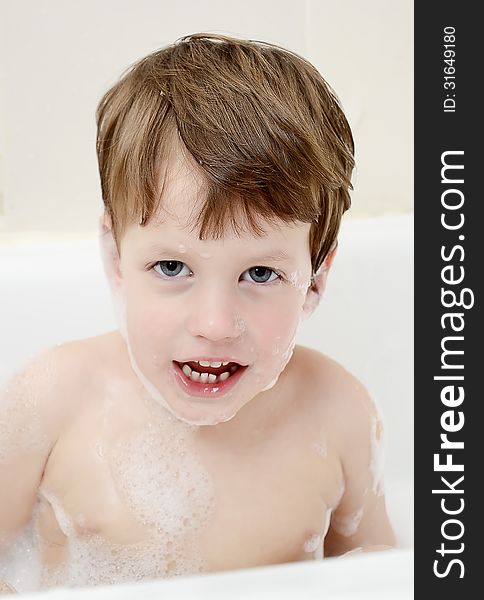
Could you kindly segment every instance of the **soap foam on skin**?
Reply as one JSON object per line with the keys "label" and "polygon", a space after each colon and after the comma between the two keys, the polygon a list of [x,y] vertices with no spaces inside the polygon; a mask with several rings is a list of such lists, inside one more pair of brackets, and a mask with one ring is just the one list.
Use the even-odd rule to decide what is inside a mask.
{"label": "soap foam on skin", "polygon": [[175,414],[160,392],[148,379],[142,372],[138,366],[132,352],[128,337],[125,338],[126,343],[131,366],[134,372],[145,389],[154,400],[173,415],[188,424],[196,424],[187,421],[181,416]]}
{"label": "soap foam on skin", "polygon": [[245,322],[242,318],[238,317],[236,317],[236,328],[239,333],[240,334],[245,333],[243,332],[247,331],[247,326]]}
{"label": "soap foam on skin", "polygon": [[5,581],[19,593],[25,593],[34,592],[38,590],[41,584],[41,561],[38,546],[38,539],[34,525],[40,504],[38,502],[34,508],[32,520],[21,532],[9,537],[0,540],[0,547],[3,545],[8,548],[7,552],[3,555],[0,561],[0,580]]}
{"label": "soap foam on skin", "polygon": [[322,541],[322,535],[317,534],[313,534],[305,541],[304,546],[304,552],[307,553],[311,553],[316,551],[319,547]]}
{"label": "soap foam on skin", "polygon": [[[174,421],[168,426],[161,423],[150,424],[127,442],[118,445],[113,454],[112,463],[116,480],[130,508],[142,524],[155,528],[160,534],[169,536],[180,535],[186,530],[198,530],[211,514],[214,498],[213,485],[201,463],[189,446],[188,436],[192,429]],[[138,465],[144,465],[141,470]]]}
{"label": "soap foam on skin", "polygon": [[[199,419],[193,418],[188,419],[174,411],[161,393],[155,385],[151,383],[138,366],[131,349],[128,338],[126,341],[127,347],[131,365],[136,375],[151,398],[157,402],[162,407],[167,410],[170,415],[189,426],[200,426],[215,425],[229,420],[237,414],[238,409],[232,414],[218,414],[215,416],[207,415]],[[190,402],[191,396],[187,393],[180,391]],[[224,397],[226,400],[232,396],[232,392],[228,392]]]}
{"label": "soap foam on skin", "polygon": [[[126,344],[130,363],[133,371],[144,388],[148,392],[149,396],[165,409],[174,417],[189,425],[197,425],[199,426],[212,424],[206,420],[208,419],[203,419],[196,421],[186,419],[182,416],[175,413],[157,387],[143,374],[136,361],[133,354],[127,331],[126,304],[125,299],[120,292],[112,294],[113,304],[118,328]],[[153,358],[153,363],[155,367],[159,367],[158,358],[155,354]]]}
{"label": "soap foam on skin", "polygon": [[330,526],[332,510],[331,508],[328,508],[325,515],[325,521],[323,525],[322,532],[313,534],[305,541],[304,546],[304,552],[309,554],[314,552],[313,558],[316,560],[322,560],[324,557],[324,541]]}
{"label": "soap foam on skin", "polygon": [[[63,585],[74,586],[124,583],[145,579],[162,578],[204,572],[205,568],[198,543],[200,533],[207,525],[214,511],[214,485],[189,443],[189,437],[193,429],[176,420],[166,422],[159,406],[151,404],[151,411],[148,415],[149,420],[128,438],[106,447],[105,458],[108,462],[115,486],[123,502],[143,529],[135,535],[143,537],[128,543],[112,543],[99,535],[88,532],[78,533],[72,518],[67,515],[58,498],[51,494],[45,494],[52,506],[59,524],[67,537],[67,558],[64,565],[45,571],[42,585],[49,587]],[[83,515],[79,515],[74,521],[79,525]]]}
{"label": "soap foam on skin", "polygon": [[294,287],[300,294],[305,295],[309,286],[306,278],[301,270],[297,270],[292,272],[288,276],[288,283]]}
{"label": "soap foam on skin", "polygon": [[120,292],[112,292],[112,301],[116,323],[117,323],[119,332],[126,342],[128,337],[127,332],[127,310],[126,303],[124,295]]}
{"label": "soap foam on skin", "polygon": [[349,537],[355,534],[358,528],[360,523],[363,516],[363,508],[360,509],[344,517],[334,517],[333,522],[333,526],[335,531],[345,537]]}
{"label": "soap foam on skin", "polygon": [[372,419],[371,434],[371,452],[370,469],[373,479],[372,491],[378,496],[382,496],[384,494],[383,481],[385,442],[383,433],[384,431],[381,419],[376,417]]}
{"label": "soap foam on skin", "polygon": [[97,534],[86,537],[76,537],[69,540],[69,558],[65,565],[47,570],[43,576],[42,587],[68,586],[72,587],[94,585],[117,584],[127,583],[149,579],[166,578],[203,572],[203,566],[199,557],[186,554],[179,545],[170,544],[170,540],[156,537],[147,542],[125,545],[109,543]]}
{"label": "soap foam on skin", "polygon": [[327,444],[322,440],[312,443],[312,447],[321,457],[326,458],[327,456]]}
{"label": "soap foam on skin", "polygon": [[[44,452],[48,447],[49,443],[47,437],[42,431],[42,420],[37,406],[36,391],[39,385],[46,386],[51,375],[48,368],[43,368],[42,372],[31,371],[27,373],[17,373],[5,389],[0,390],[1,417],[0,422],[0,463],[8,460],[14,455],[20,452]],[[18,383],[22,393],[15,392]],[[17,427],[12,427],[12,423],[18,423]],[[28,413],[28,420],[23,416]]]}
{"label": "soap foam on skin", "polygon": [[[267,391],[274,387],[278,380],[281,374],[287,366],[293,355],[294,347],[295,349],[297,335],[299,331],[301,323],[303,319],[302,315],[301,315],[296,326],[292,339],[289,344],[285,351],[281,354],[281,362],[278,368],[278,372],[276,376],[262,391],[263,392]],[[280,349],[277,347],[273,350],[272,355],[276,355],[275,352],[276,348],[280,353]]]}
{"label": "soap foam on skin", "polygon": [[40,493],[41,493],[51,506],[55,516],[57,523],[63,534],[67,537],[73,536],[75,533],[75,529],[72,521],[64,509],[59,499],[55,495],[50,493],[43,489]]}

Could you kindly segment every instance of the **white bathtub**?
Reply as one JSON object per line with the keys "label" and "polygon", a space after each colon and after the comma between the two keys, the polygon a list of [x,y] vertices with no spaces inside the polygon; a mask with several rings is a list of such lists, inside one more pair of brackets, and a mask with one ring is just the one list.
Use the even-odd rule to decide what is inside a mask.
{"label": "white bathtub", "polygon": [[[324,598],[411,598],[413,570],[413,222],[411,214],[385,217],[346,220],[343,224],[338,253],[329,279],[325,296],[315,314],[301,326],[297,343],[313,347],[334,357],[360,378],[376,400],[386,422],[387,442],[386,480],[387,505],[397,536],[400,549],[327,560],[320,563],[305,563],[165,581],[87,590],[53,590],[35,597],[90,598],[159,598],[165,591],[170,598],[187,597],[223,597],[230,590],[229,597],[294,598],[317,597],[324,591]],[[77,241],[0,243],[0,384],[23,362],[44,348],[64,341],[93,335],[115,328],[108,287],[102,270],[96,238]]]}

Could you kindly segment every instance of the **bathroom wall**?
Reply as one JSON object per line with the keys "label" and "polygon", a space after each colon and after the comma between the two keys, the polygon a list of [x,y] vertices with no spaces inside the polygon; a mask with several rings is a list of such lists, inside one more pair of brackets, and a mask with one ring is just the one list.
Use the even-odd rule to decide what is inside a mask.
{"label": "bathroom wall", "polygon": [[102,94],[119,76],[124,69],[140,57],[186,34],[198,31],[219,32],[278,43],[300,53],[314,63],[338,93],[354,130],[358,166],[355,176],[352,214],[356,216],[412,211],[413,87],[413,4],[410,0],[304,0],[247,0],[243,2],[148,0],[83,0],[0,0],[0,240],[93,236],[96,232],[97,216],[102,209],[95,152],[95,108]]}

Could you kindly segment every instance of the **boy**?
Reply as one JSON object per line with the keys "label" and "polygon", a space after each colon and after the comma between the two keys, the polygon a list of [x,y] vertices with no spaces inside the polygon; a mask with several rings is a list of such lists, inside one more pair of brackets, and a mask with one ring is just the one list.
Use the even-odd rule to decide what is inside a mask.
{"label": "boy", "polygon": [[119,322],[119,330],[45,351],[12,380],[5,391],[0,416],[0,552],[11,551],[29,528],[40,564],[38,586],[97,584],[246,567],[340,555],[358,549],[390,548],[395,542],[386,512],[380,470],[381,421],[363,386],[342,367],[320,353],[294,344],[298,326],[316,308],[335,254],[341,216],[350,204],[351,175],[354,164],[352,134],[336,98],[316,69],[300,57],[273,45],[209,34],[195,34],[138,61],[102,99],[99,106],[97,148],[105,212],[101,219],[101,239],[105,266]]}

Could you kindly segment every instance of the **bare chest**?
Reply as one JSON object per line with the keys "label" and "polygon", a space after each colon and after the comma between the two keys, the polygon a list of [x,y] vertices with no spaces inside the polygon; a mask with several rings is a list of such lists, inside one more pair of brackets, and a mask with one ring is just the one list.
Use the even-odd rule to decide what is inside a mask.
{"label": "bare chest", "polygon": [[38,519],[39,540],[46,571],[46,584],[96,584],[256,566],[312,558],[324,534],[329,509],[338,493],[339,466],[331,457],[324,459],[309,450],[310,446],[281,445],[281,440],[289,438],[279,432],[263,442],[249,438],[246,444],[236,441],[197,439],[183,428],[160,426],[153,422],[133,423],[131,433],[127,422],[105,421],[87,416],[60,438],[50,457],[41,486]]}

